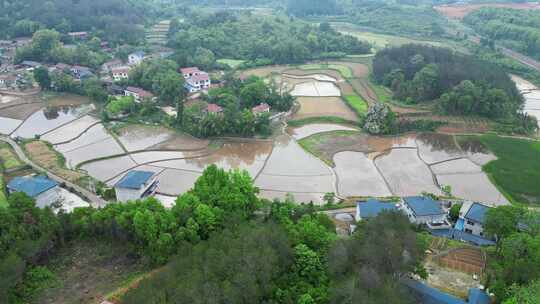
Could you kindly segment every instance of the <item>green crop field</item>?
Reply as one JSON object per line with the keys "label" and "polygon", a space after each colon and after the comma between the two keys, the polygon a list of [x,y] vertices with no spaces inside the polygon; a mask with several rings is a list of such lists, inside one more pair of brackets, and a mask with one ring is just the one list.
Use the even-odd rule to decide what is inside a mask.
{"label": "green crop field", "polygon": [[7,144],[0,144],[0,160],[2,163],[4,168],[6,169],[10,169],[15,168],[21,165],[22,165],[18,158],[17,158],[15,154]]}
{"label": "green crop field", "polygon": [[520,139],[498,137],[493,135],[480,136],[480,141],[499,158],[489,163],[483,168],[486,173],[488,173],[499,189],[509,196],[513,202],[540,204],[540,142]]}
{"label": "green crop field", "polygon": [[356,95],[346,95],[345,98],[346,102],[350,105],[349,106],[353,108],[356,113],[360,115],[367,112],[368,108],[368,106],[366,102],[360,96]]}

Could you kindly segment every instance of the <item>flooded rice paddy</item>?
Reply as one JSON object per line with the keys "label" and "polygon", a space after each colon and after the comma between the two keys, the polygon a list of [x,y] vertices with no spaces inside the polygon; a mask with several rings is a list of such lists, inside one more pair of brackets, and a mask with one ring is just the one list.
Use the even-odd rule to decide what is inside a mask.
{"label": "flooded rice paddy", "polygon": [[392,194],[383,178],[378,171],[373,161],[368,158],[366,154],[359,152],[341,152],[334,155],[335,171],[338,178],[338,193],[342,196],[369,196],[380,197],[391,196]]}
{"label": "flooded rice paddy", "polygon": [[[207,166],[214,164],[227,170],[234,169],[246,170],[254,179],[262,197],[270,199],[287,197],[289,193],[298,201],[322,203],[325,192],[335,192],[339,197],[366,196],[418,195],[425,191],[441,195],[440,185],[451,185],[453,194],[462,198],[494,204],[508,203],[492,184],[480,167],[496,158],[472,138],[430,133],[392,137],[369,136],[353,127],[334,124],[311,124],[287,130],[290,135],[282,134],[271,140],[220,140],[210,144],[210,140],[202,140],[161,127],[142,125],[128,125],[118,128],[112,133],[96,118],[87,114],[94,108],[86,99],[63,97],[40,103],[16,104],[0,110],[0,133],[30,138],[39,135],[65,157],[67,166],[74,169],[79,168],[91,176],[112,186],[132,169],[154,172],[159,182],[158,195],[169,205],[174,204],[174,197],[189,190]],[[336,71],[305,71],[288,69],[286,74],[279,77],[281,81],[289,81],[293,94],[305,96],[297,99],[301,107],[294,118],[303,118],[321,116],[334,116],[356,121],[357,117],[341,99],[343,79]],[[298,144],[297,140],[310,140],[313,134],[321,134],[313,147],[321,159],[307,152]],[[254,71],[262,75],[284,71],[284,67],[272,67]],[[365,72],[363,65],[349,66],[357,77]],[[529,105],[537,107],[534,99]]]}
{"label": "flooded rice paddy", "polygon": [[70,123],[60,127],[42,136],[41,139],[49,142],[54,145],[71,141],[83,134],[87,130],[95,124],[99,123],[98,119],[90,115],[86,115],[78,119],[77,119]]}
{"label": "flooded rice paddy", "polygon": [[440,194],[442,193],[435,183],[433,176],[428,166],[418,157],[417,149],[403,148],[398,149],[393,149],[387,154],[381,156],[375,159],[375,163],[381,174],[388,184],[393,194],[400,196],[409,196],[416,195],[424,191],[429,193]]}
{"label": "flooded rice paddy", "polygon": [[357,115],[348,107],[345,104],[339,97],[298,97],[297,101],[300,105],[299,111],[294,115],[294,119],[299,119],[313,117],[330,116],[334,116],[353,121],[358,121]]}
{"label": "flooded rice paddy", "polygon": [[296,96],[298,97],[302,96],[309,97],[337,97],[342,95],[339,89],[333,82],[313,81],[307,81],[309,82],[298,83],[290,93],[292,96]]}
{"label": "flooded rice paddy", "polygon": [[0,134],[8,135],[12,133],[23,121],[6,117],[0,117]]}

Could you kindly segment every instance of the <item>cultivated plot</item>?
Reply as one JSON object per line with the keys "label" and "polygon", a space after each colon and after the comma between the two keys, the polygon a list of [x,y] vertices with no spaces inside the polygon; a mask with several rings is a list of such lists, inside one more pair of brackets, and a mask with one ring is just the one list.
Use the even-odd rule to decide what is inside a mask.
{"label": "cultivated plot", "polygon": [[48,133],[43,135],[41,139],[46,141],[54,145],[56,144],[65,143],[72,140],[76,138],[86,131],[92,126],[98,123],[99,120],[89,115],[86,115],[82,117],[71,122]]}
{"label": "cultivated plot", "polygon": [[433,133],[424,133],[417,136],[416,141],[421,159],[428,164],[431,164],[456,158],[465,156],[463,152],[459,148],[456,144],[453,136],[449,135]]}
{"label": "cultivated plot", "polygon": [[93,162],[85,164],[80,168],[87,172],[91,176],[101,181],[106,181],[115,177],[129,170],[138,165],[128,156],[117,157]]}
{"label": "cultivated plot", "polygon": [[158,126],[134,125],[128,125],[116,131],[119,140],[128,152],[143,150],[164,142],[173,138],[175,132],[166,128]]}
{"label": "cultivated plot", "polygon": [[367,157],[364,153],[346,151],[335,154],[333,159],[335,166],[334,170],[337,176],[338,181],[337,186],[339,195],[348,197],[349,196],[373,196],[378,197],[391,196],[392,194],[382,177],[375,166],[372,160]]}
{"label": "cultivated plot", "polygon": [[0,117],[0,134],[9,135],[24,121],[15,119],[4,117]]}
{"label": "cultivated plot", "polygon": [[18,136],[24,138],[33,138],[37,135],[42,135],[76,119],[95,109],[93,105],[86,105],[84,106],[79,106],[75,107],[67,106],[56,107],[58,106],[44,108],[36,112],[26,119],[22,125],[14,132],[14,136]]}
{"label": "cultivated plot", "polygon": [[299,111],[295,114],[294,119],[300,119],[312,117],[331,116],[339,117],[345,119],[353,121],[358,121],[358,117],[351,109],[346,106],[342,100],[338,97],[300,97],[296,99],[300,106]]}
{"label": "cultivated plot", "polygon": [[430,170],[426,164],[419,159],[416,149],[399,148],[391,150],[388,154],[379,157],[374,161],[377,167],[385,179],[394,195],[403,196],[411,196],[418,195],[425,191],[430,193],[441,194],[440,190],[435,184],[433,176]]}
{"label": "cultivated plot", "polygon": [[290,93],[291,95],[301,97],[299,96],[312,97],[338,97],[342,95],[339,89],[333,82],[313,81],[306,82],[295,85],[294,89]]}

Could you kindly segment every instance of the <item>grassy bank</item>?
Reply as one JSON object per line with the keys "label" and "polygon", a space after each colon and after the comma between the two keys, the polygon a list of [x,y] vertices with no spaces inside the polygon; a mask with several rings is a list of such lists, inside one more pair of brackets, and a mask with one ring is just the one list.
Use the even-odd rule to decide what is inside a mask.
{"label": "grassy bank", "polygon": [[489,175],[492,180],[501,191],[506,194],[511,201],[517,203],[529,203],[540,204],[540,142],[511,138],[505,138],[492,135],[485,135],[478,138],[491,151],[496,155],[498,159],[489,163],[483,167],[484,171]]}
{"label": "grassy bank", "polygon": [[358,116],[362,116],[363,114],[367,113],[368,107],[368,106],[365,100],[361,97],[357,95],[345,95],[344,98],[348,105],[355,111]]}
{"label": "grassy bank", "polygon": [[0,161],[2,162],[2,166],[7,170],[15,168],[21,166],[22,164],[14,152],[8,144],[1,143],[0,146]]}
{"label": "grassy bank", "polygon": [[360,141],[358,138],[363,135],[358,131],[349,131],[341,130],[339,131],[325,132],[312,135],[303,139],[298,142],[303,149],[320,159],[330,166],[334,167],[333,157],[335,153],[347,150],[355,151],[359,149]]}

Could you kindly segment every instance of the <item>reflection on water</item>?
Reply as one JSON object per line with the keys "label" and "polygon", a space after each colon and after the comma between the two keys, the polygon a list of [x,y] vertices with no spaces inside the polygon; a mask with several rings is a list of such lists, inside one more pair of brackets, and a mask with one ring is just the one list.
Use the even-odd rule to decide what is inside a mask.
{"label": "reflection on water", "polygon": [[32,138],[36,135],[41,135],[50,131],[62,125],[72,121],[94,110],[96,108],[91,104],[85,104],[87,105],[73,106],[51,106],[41,109],[30,116],[17,131],[15,135],[25,138]]}

